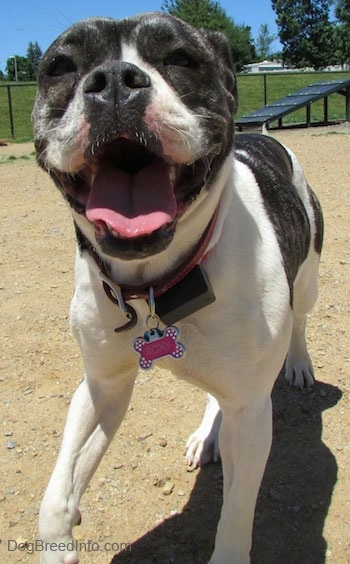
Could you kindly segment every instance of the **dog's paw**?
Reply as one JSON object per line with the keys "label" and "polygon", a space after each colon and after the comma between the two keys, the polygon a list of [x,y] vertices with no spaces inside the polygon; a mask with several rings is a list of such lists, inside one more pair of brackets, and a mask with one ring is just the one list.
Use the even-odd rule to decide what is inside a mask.
{"label": "dog's paw", "polygon": [[[54,528],[53,525],[54,520],[51,512],[51,517],[44,517],[44,511],[42,507],[40,519],[40,535],[42,540],[38,541],[41,545],[38,545],[40,552],[40,564],[79,564],[80,559],[77,550],[77,541],[74,540],[71,533],[71,529],[64,534],[58,532],[63,530],[58,527]],[[76,508],[74,512],[73,526],[77,526],[81,524],[82,520],[80,509]]]}
{"label": "dog's paw", "polygon": [[314,374],[312,365],[311,361],[308,357],[307,359],[297,361],[293,363],[287,359],[285,371],[285,378],[290,385],[295,387],[302,388],[311,388],[314,384]]}
{"label": "dog's paw", "polygon": [[220,458],[220,454],[218,438],[218,432],[212,430],[208,433],[203,429],[200,426],[189,438],[186,444],[186,459],[187,465],[193,469],[197,468],[198,466],[202,466],[212,461],[217,462]]}
{"label": "dog's paw", "polygon": [[55,542],[45,543],[45,546],[42,551],[40,557],[40,564],[79,564],[79,557],[78,553],[74,550],[70,550],[70,548],[73,548],[75,544],[74,540],[65,538]]}
{"label": "dog's paw", "polygon": [[79,558],[77,554],[76,553],[72,553],[70,554],[65,556],[64,560],[64,564],[79,564]]}

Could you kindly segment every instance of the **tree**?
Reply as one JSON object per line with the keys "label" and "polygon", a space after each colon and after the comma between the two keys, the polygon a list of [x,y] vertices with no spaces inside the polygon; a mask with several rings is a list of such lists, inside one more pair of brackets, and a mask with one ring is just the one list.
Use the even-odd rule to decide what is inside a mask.
{"label": "tree", "polygon": [[329,20],[330,4],[332,0],[272,0],[272,6],[277,15],[277,24],[279,28],[279,37],[283,47],[283,58],[286,63],[296,67],[304,67],[309,66],[318,69],[334,62],[334,52],[335,48],[333,27]]}
{"label": "tree", "polygon": [[227,15],[218,2],[207,0],[165,0],[162,5],[162,10],[178,17],[184,20],[197,28],[204,28],[209,30],[220,31],[225,34],[229,41],[232,51],[235,64],[237,70],[241,70],[245,64],[250,63],[255,57],[255,49],[251,34],[251,28],[244,25],[236,25],[232,19]]}
{"label": "tree", "polygon": [[257,54],[260,60],[264,60],[271,56],[271,47],[277,36],[270,34],[269,26],[266,24],[262,24],[259,30],[259,34],[256,41],[256,48]]}
{"label": "tree", "polygon": [[28,61],[26,57],[21,56],[17,55],[12,55],[14,56],[9,57],[7,61],[6,68],[6,72],[8,80],[13,81],[23,81],[27,80],[27,67]]}
{"label": "tree", "polygon": [[350,0],[335,0],[335,14],[337,19],[339,23],[335,27],[335,39],[338,62],[343,65],[350,63]]}
{"label": "tree", "polygon": [[13,81],[36,81],[38,66],[42,56],[42,52],[40,47],[37,42],[30,42],[27,49],[27,56],[25,57],[17,55],[14,55],[8,58],[6,66],[6,71],[8,80]]}
{"label": "tree", "polygon": [[42,51],[40,47],[37,42],[30,42],[28,46],[27,53],[28,65],[27,63],[28,71],[27,69],[28,75],[27,80],[36,80],[39,63],[42,57]]}
{"label": "tree", "polygon": [[338,20],[344,24],[346,24],[350,25],[350,0],[335,0],[335,14]]}

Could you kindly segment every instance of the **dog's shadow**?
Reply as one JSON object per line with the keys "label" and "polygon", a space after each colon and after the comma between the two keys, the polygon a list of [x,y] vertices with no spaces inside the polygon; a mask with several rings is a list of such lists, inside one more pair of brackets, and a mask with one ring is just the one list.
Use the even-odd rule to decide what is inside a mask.
{"label": "dog's shadow", "polygon": [[[341,396],[340,389],[327,384],[317,383],[311,391],[291,390],[280,375],[273,390],[274,421],[274,438],[271,452],[258,500],[253,535],[252,564],[296,564],[321,564],[325,562],[326,542],[322,535],[324,523],[337,477],[337,466],[335,458],[321,440],[322,427],[321,412],[337,404]],[[190,498],[183,512],[167,520],[132,544],[129,550],[115,555],[110,564],[132,563],[185,564],[206,563],[213,549],[216,528],[222,503],[222,477],[220,464],[210,464],[198,472],[198,477]]]}

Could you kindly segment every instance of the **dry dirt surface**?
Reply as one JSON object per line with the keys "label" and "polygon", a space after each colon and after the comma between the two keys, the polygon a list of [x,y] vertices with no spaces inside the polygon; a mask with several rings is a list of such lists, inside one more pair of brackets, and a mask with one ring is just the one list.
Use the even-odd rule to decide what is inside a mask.
{"label": "dry dirt surface", "polygon": [[[78,349],[69,332],[68,311],[73,288],[74,234],[69,212],[47,176],[36,167],[32,145],[0,146],[1,222],[1,294],[0,452],[0,563],[37,562],[40,548],[37,529],[39,505],[59,449],[65,417],[72,394],[82,377],[82,364]],[[317,379],[315,387],[309,391],[291,390],[280,376],[273,392],[274,416],[274,443],[257,505],[252,555],[252,564],[344,564],[350,562],[349,543],[349,373],[350,363],[348,322],[350,287],[349,215],[350,129],[346,124],[334,127],[273,132],[274,136],[291,147],[300,158],[310,183],[323,203],[326,225],[325,247],[321,263],[319,300],[308,324],[308,339]],[[81,501],[82,525],[75,529],[75,536],[83,548],[81,563],[131,563],[188,564],[208,562],[213,545],[222,496],[222,474],[219,462],[190,473],[185,467],[183,452],[187,437],[199,424],[206,399],[202,392],[156,368],[150,372],[140,372],[127,416]]]}

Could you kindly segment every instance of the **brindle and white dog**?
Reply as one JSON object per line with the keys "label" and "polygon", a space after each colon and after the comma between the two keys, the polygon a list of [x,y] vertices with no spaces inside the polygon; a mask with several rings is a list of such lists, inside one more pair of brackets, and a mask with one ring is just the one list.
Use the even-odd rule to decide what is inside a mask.
{"label": "brindle and white dog", "polygon": [[[75,290],[71,308],[71,326],[80,346],[85,366],[85,377],[72,398],[58,460],[42,502],[40,514],[40,538],[47,543],[41,562],[72,564],[78,562],[77,552],[71,550],[72,528],[80,522],[79,500],[127,410],[139,366],[141,346],[134,351],[135,338],[141,337],[150,363],[158,357],[160,366],[209,392],[204,420],[187,444],[187,463],[197,466],[218,455],[219,444],[224,477],[224,498],[211,564],[249,563],[253,517],[258,492],[271,444],[271,388],[286,358],[286,379],[296,387],[313,385],[313,372],[305,341],[305,320],[317,297],[317,277],[322,238],[322,218],[320,207],[294,155],[270,137],[250,134],[234,136],[233,116],[237,107],[236,83],[229,45],[221,34],[196,30],[180,20],[164,14],[150,13],[119,21],[100,17],[77,23],[57,39],[44,55],[39,72],[39,88],[33,115],[38,163],[50,174],[70,206],[78,237]],[[178,328],[181,355],[174,353],[178,331],[164,333],[165,325],[158,320],[158,303],[170,311],[166,318]]]}

